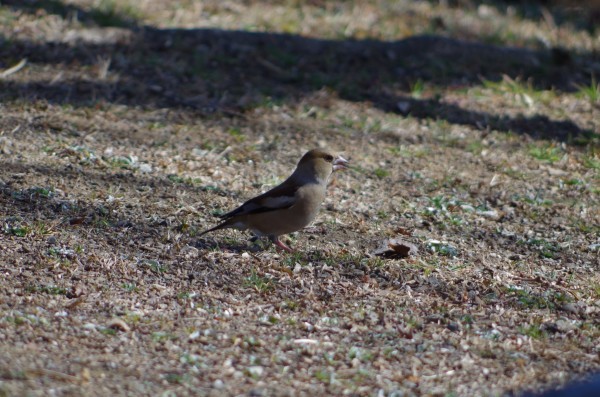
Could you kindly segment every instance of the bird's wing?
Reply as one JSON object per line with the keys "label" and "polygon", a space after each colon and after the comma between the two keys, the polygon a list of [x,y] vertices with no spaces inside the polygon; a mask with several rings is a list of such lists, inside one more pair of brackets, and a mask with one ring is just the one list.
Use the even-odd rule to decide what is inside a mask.
{"label": "bird's wing", "polygon": [[228,213],[221,215],[222,218],[226,219],[237,216],[260,213],[283,209],[289,208],[295,204],[297,200],[296,193],[299,187],[299,186],[287,181],[266,192],[246,202],[239,207]]}

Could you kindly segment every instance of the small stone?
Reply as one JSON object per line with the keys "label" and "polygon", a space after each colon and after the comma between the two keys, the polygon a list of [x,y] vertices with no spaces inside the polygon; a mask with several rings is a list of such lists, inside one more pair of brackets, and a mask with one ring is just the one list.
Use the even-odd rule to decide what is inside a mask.
{"label": "small stone", "polygon": [[262,376],[264,372],[264,368],[261,366],[251,366],[247,368],[248,374],[252,376],[257,378]]}
{"label": "small stone", "polygon": [[152,172],[152,166],[149,164],[145,163],[141,163],[139,166],[139,170],[144,173],[148,173]]}
{"label": "small stone", "polygon": [[428,247],[430,251],[437,253],[444,256],[453,257],[458,255],[458,250],[454,247],[444,242],[437,240],[431,239],[426,242],[426,246]]}
{"label": "small stone", "polygon": [[550,167],[547,168],[549,174],[552,176],[563,176],[568,175],[568,172],[567,172],[563,170]]}
{"label": "small stone", "polygon": [[447,324],[447,327],[450,331],[457,332],[460,330],[460,326],[456,323],[452,322],[452,323]]}
{"label": "small stone", "polygon": [[576,325],[565,319],[560,319],[555,322],[557,330],[563,333],[577,328]]}
{"label": "small stone", "polygon": [[566,303],[562,305],[561,304],[560,309],[566,312],[573,313],[578,313],[579,311],[579,309],[577,305],[573,303]]}
{"label": "small stone", "polygon": [[485,211],[478,211],[478,214],[486,218],[492,219],[493,220],[497,220],[501,217],[499,212],[495,210],[489,210]]}
{"label": "small stone", "polygon": [[123,219],[116,222],[115,227],[121,228],[132,227],[133,225],[133,224],[130,220],[124,219]]}

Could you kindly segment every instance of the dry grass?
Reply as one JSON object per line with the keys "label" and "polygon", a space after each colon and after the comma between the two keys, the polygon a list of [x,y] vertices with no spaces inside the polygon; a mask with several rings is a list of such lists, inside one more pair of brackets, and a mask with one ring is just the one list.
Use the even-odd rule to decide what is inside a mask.
{"label": "dry grass", "polygon": [[[49,0],[2,2],[0,14],[0,268],[4,281],[0,293],[0,395],[379,395],[498,395],[550,388],[600,369],[600,264],[600,140],[599,33],[591,20],[574,8],[559,9],[461,1],[454,7],[435,2],[385,1],[323,2],[242,2]],[[215,222],[212,214],[232,207],[286,177],[304,149],[327,145],[351,158],[356,170],[334,176],[326,202],[314,228],[289,236],[297,254],[280,254],[269,245],[255,247],[240,232],[223,231],[198,240],[197,233]],[[370,255],[383,238],[400,235],[420,246],[418,256],[404,260],[382,259]]]}

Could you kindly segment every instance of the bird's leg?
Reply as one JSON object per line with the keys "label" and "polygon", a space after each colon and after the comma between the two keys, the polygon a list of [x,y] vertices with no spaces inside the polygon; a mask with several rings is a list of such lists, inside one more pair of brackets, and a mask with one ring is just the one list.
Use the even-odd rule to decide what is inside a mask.
{"label": "bird's leg", "polygon": [[279,240],[278,236],[270,236],[270,240],[278,247],[283,250],[287,252],[294,252],[291,248],[287,247],[284,243]]}

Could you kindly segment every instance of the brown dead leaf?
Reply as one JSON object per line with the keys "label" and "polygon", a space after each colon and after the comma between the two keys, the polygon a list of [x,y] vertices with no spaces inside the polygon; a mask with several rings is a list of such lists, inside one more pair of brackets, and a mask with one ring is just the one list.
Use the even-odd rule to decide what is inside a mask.
{"label": "brown dead leaf", "polygon": [[413,256],[417,254],[418,250],[417,246],[405,240],[396,238],[388,239],[383,241],[379,248],[372,252],[374,255],[379,256],[390,258],[405,258],[412,255]]}

